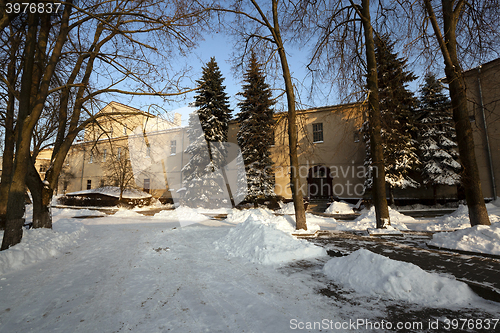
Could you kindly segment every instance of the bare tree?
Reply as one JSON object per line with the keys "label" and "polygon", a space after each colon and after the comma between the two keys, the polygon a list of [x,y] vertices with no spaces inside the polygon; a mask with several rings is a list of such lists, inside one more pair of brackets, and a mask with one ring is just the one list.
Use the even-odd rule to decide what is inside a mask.
{"label": "bare tree", "polygon": [[[370,10],[370,1],[366,0],[356,1],[352,0],[344,1],[324,1],[312,2],[305,0],[296,2],[287,23],[296,33],[302,43],[309,41],[313,38],[315,44],[308,67],[315,80],[327,79],[338,82],[339,93],[348,99],[357,101],[364,98],[363,104],[366,106],[369,126],[371,161],[373,180],[372,193],[376,214],[377,228],[381,228],[386,224],[390,224],[386,194],[384,161],[381,131],[381,117],[378,94],[377,66],[375,54],[374,37],[375,32],[373,21],[378,22],[378,18],[372,20]],[[378,12],[386,11],[381,0],[376,7]],[[366,82],[359,81],[366,75]]]}
{"label": "bare tree", "polygon": [[134,174],[130,160],[129,150],[127,144],[118,146],[119,145],[110,144],[110,154],[107,156],[103,166],[105,179],[104,184],[118,187],[120,189],[119,200],[122,202],[124,190],[135,187]]}
{"label": "bare tree", "polygon": [[[449,87],[461,164],[463,165],[462,182],[465,192],[471,225],[491,225],[485,205],[475,153],[472,127],[469,119],[466,90],[460,58],[464,59],[464,53],[470,57],[481,59],[484,55],[480,54],[489,49],[499,41],[498,32],[498,16],[500,12],[500,5],[499,1],[463,0],[442,0],[441,5],[436,7],[430,0],[423,0],[426,16],[426,22],[429,21],[432,27],[433,35],[439,46],[445,65],[445,72]],[[459,55],[460,41],[464,42],[469,50]],[[456,35],[463,31],[462,36]]]}
{"label": "bare tree", "polygon": [[[110,2],[99,0],[80,1],[78,6],[70,0],[63,2],[62,11],[54,16],[32,13],[27,14],[28,28],[24,44],[24,55],[21,70],[20,89],[16,98],[19,102],[16,127],[18,133],[12,179],[8,199],[6,218],[6,229],[1,249],[5,249],[19,242],[22,236],[22,229],[24,209],[24,191],[27,179],[41,198],[42,208],[36,226],[51,227],[49,204],[66,156],[75,138],[84,127],[96,119],[91,107],[98,106],[98,96],[111,93],[118,94],[168,96],[179,95],[192,89],[179,87],[178,91],[171,91],[171,87],[175,87],[176,78],[168,76],[175,72],[169,66],[168,56],[177,48],[181,51],[194,45],[192,39],[198,32],[199,23],[204,20],[207,12],[196,3],[182,0],[170,1],[168,5],[143,1]],[[34,129],[47,105],[48,95],[59,93],[57,109],[57,130],[51,162],[43,180],[35,172],[30,151]],[[91,79],[97,75],[108,78],[98,82]],[[2,85],[8,80],[2,78]]]}
{"label": "bare tree", "polygon": [[304,202],[300,187],[298,152],[298,137],[296,103],[296,97],[281,31],[281,20],[283,20],[281,13],[287,12],[282,8],[287,1],[273,0],[269,1],[267,7],[260,6],[255,0],[247,2],[241,0],[235,2],[232,7],[222,8],[218,8],[218,10],[235,14],[238,28],[238,33],[244,36],[242,41],[244,46],[243,58],[251,48],[256,53],[260,47],[261,53],[267,51],[269,59],[276,55],[279,63],[282,77],[284,82],[287,106],[290,170],[290,180],[293,200],[295,209],[296,225],[296,229],[302,229],[307,230]]}

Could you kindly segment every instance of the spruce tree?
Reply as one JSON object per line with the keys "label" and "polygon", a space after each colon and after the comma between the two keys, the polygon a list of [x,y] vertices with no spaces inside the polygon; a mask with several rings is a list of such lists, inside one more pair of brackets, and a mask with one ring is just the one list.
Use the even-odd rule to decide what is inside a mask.
{"label": "spruce tree", "polygon": [[227,141],[228,131],[228,123],[231,117],[228,100],[223,83],[224,79],[213,56],[203,69],[202,78],[196,82],[199,86],[193,105],[197,110],[190,115],[189,119],[188,138],[190,143],[185,152],[191,154],[191,158],[182,170],[184,177],[184,186],[186,190],[184,196],[185,203],[191,206],[202,207],[227,204],[227,200],[224,196],[224,189],[226,185],[220,171],[224,164],[227,153],[223,144],[217,144]]}
{"label": "spruce tree", "polygon": [[274,111],[273,108],[274,103],[269,85],[265,81],[265,76],[261,69],[261,65],[257,61],[255,54],[252,53],[247,71],[244,75],[243,93],[239,93],[244,99],[237,105],[241,108],[237,116],[237,120],[240,126],[237,135],[237,141],[242,150],[247,180],[247,192],[246,201],[253,202],[256,206],[258,201],[276,197],[274,190],[274,176],[272,172],[273,163],[270,156],[270,147],[273,143],[273,127],[274,123],[273,116]]}
{"label": "spruce tree", "polygon": [[[419,183],[413,179],[412,173],[418,170],[420,164],[417,147],[415,119],[415,111],[418,101],[408,87],[408,83],[416,79],[415,75],[407,69],[407,59],[398,58],[397,53],[393,51],[394,43],[389,40],[388,36],[383,36],[375,40],[376,48],[377,70],[379,92],[380,109],[382,117],[382,136],[384,152],[385,170],[385,179],[388,186],[392,205],[393,203],[393,188],[403,189],[419,187]],[[372,158],[367,150],[366,163]],[[365,184],[369,186],[370,182],[369,176]]]}
{"label": "spruce tree", "polygon": [[434,197],[436,200],[436,189],[438,185],[448,185],[452,186],[460,184],[460,178],[459,173],[462,166],[457,162],[458,158],[455,127],[453,125],[453,120],[451,110],[451,102],[447,96],[443,93],[444,86],[438,81],[432,73],[425,76],[425,84],[421,87],[420,94],[419,124],[420,140],[420,149],[422,157],[422,169],[423,183],[428,186],[432,186],[434,190]]}

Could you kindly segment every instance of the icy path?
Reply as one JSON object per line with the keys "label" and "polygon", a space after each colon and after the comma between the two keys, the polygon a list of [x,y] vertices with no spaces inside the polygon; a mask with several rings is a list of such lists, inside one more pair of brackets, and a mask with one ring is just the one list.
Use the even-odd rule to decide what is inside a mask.
{"label": "icy path", "polygon": [[342,320],[334,317],[336,312],[326,298],[312,291],[315,282],[301,283],[302,275],[284,275],[274,268],[248,263],[237,258],[228,259],[211,244],[229,231],[227,227],[192,226],[172,229],[175,224],[160,223],[154,224],[141,223],[115,224],[96,224],[97,220],[82,220],[87,223],[87,231],[74,247],[68,247],[63,255],[29,266],[24,269],[0,276],[0,332],[118,332],[122,331],[149,332],[290,332],[290,320],[295,318],[301,321]]}

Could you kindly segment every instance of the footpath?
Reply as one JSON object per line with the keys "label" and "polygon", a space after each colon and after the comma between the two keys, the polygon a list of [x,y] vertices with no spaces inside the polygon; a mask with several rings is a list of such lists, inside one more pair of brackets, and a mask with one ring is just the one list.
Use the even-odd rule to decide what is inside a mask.
{"label": "footpath", "polygon": [[432,237],[432,232],[405,232],[404,236],[367,236],[349,232],[325,231],[318,234],[317,238],[308,238],[308,240],[326,248],[330,256],[342,256],[347,255],[361,248],[380,254],[395,260],[409,262],[414,264],[427,271],[445,275],[453,275],[457,280],[467,283],[479,296],[492,301],[500,302],[500,259],[481,256],[482,255],[463,254],[429,248],[426,244]]}

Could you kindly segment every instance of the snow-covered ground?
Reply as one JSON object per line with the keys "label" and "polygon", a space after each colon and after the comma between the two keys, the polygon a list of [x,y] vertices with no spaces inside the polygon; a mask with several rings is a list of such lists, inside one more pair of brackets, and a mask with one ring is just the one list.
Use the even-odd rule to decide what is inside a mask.
{"label": "snow-covered ground", "polygon": [[[419,310],[428,307],[442,307],[457,314],[465,311],[471,316],[476,312],[491,318],[500,318],[500,305],[485,301],[474,295],[467,286],[449,278],[422,271],[418,268],[363,250],[342,258],[329,258],[323,248],[292,236],[294,219],[290,216],[276,216],[264,208],[230,212],[227,219],[218,221],[185,207],[172,211],[163,211],[153,216],[144,216],[134,211],[119,210],[114,216],[88,210],[54,209],[54,230],[27,230],[21,243],[0,253],[0,332],[121,332],[252,332],[325,331],[376,332],[393,331],[362,326],[352,329],[349,323],[382,322],[395,308]],[[366,211],[356,221],[346,222],[307,214],[309,229],[360,230],[375,226],[373,212]],[[413,219],[391,210],[392,224],[401,230],[428,222]],[[319,291],[331,288],[337,297],[328,297]],[[178,220],[189,217],[193,222],[183,228]],[[425,316],[425,325],[432,319],[446,320],[441,316]],[[207,211],[203,214],[221,213]]]}

